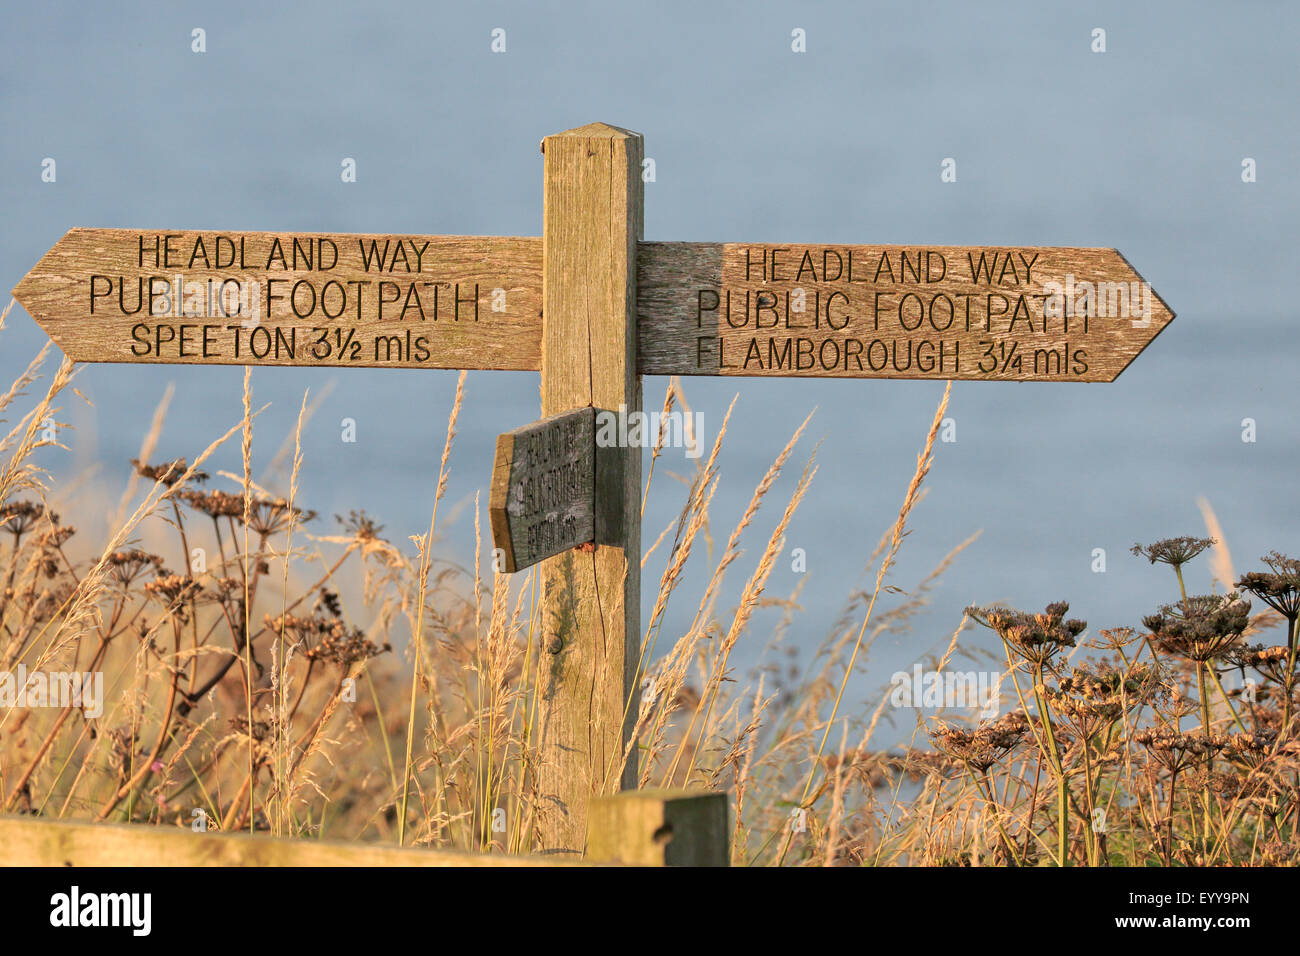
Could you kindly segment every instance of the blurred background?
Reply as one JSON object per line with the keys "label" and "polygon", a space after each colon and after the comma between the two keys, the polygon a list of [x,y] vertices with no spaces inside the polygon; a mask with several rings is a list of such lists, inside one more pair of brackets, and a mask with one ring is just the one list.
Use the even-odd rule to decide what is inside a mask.
{"label": "blurred background", "polygon": [[[0,48],[0,268],[10,288],[69,227],[540,235],[543,135],[599,120],[642,132],[657,176],[645,189],[647,240],[1102,246],[1118,248],[1179,316],[1113,385],[956,383],[950,408],[958,440],[942,444],[891,583],[909,592],[962,540],[982,531],[934,587],[927,612],[874,646],[853,704],[873,699],[891,672],[946,644],[966,604],[1002,601],[1034,610],[1062,598],[1095,628],[1132,624],[1173,596],[1170,577],[1127,553],[1134,541],[1206,532],[1198,497],[1212,505],[1239,574],[1270,549],[1300,552],[1300,392],[1295,300],[1300,200],[1295,72],[1300,9],[1284,3],[1102,3],[1046,9],[1044,4],[712,3],[316,3],[289,10],[227,0],[179,4],[29,4],[8,8]],[[788,639],[806,656],[827,634],[862,575],[873,546],[893,522],[943,386],[932,382],[692,378],[683,386],[711,444],[730,398],[740,393],[724,445],[711,534],[720,550],[768,465],[810,409],[818,409],[797,454],[756,521],[720,607],[735,601],[816,441],[820,471],[790,530],[768,592],[785,597],[806,577]],[[399,546],[427,528],[456,373],[410,370],[255,369],[254,406],[271,403],[256,425],[255,476],[292,433],[304,390],[321,403],[305,431],[300,503],[321,512],[313,531],[332,534],[333,514],[365,507]],[[87,365],[75,383],[92,405],[66,401],[70,452],[44,451],[56,487],[79,478],[83,502],[116,501],[160,397],[176,384],[156,457],[193,456],[240,418],[241,368]],[[538,377],[531,373],[470,372],[440,525],[445,557],[473,566],[473,493],[487,492],[495,436],[538,417]],[[672,448],[659,461],[642,531],[647,546],[679,512],[694,463]],[[11,382],[47,339],[18,306],[0,337],[0,377]],[[666,636],[689,627],[706,575],[701,567],[669,605]],[[781,613],[761,610],[734,659],[750,667]],[[219,451],[210,470],[240,471],[238,441]],[[647,563],[642,590],[653,596],[667,548]],[[659,409],[667,379],[647,378],[645,408]],[[1209,591],[1207,563],[1189,568],[1189,587]],[[342,158],[356,158],[357,182],[340,182]],[[940,162],[956,159],[957,182],[940,182]],[[57,160],[57,182],[41,181],[44,158]],[[343,418],[356,420],[356,443],[341,441]],[[791,549],[806,551],[806,575],[792,569]],[[206,31],[206,53],[191,52],[193,29]],[[505,30],[505,53],[491,52],[493,29]],[[806,31],[806,53],[791,51],[794,29]],[[1092,52],[1096,28],[1105,30],[1105,53]],[[1243,441],[1243,419],[1255,421],[1255,441]],[[1242,182],[1248,157],[1257,181]]]}

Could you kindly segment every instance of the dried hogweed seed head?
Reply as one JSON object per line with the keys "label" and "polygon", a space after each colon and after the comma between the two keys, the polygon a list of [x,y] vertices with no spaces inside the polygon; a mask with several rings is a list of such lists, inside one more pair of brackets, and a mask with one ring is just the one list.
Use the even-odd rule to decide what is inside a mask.
{"label": "dried hogweed seed head", "polygon": [[1065,602],[1055,602],[1048,605],[1043,613],[1029,613],[1003,607],[969,607],[964,611],[975,620],[993,629],[1012,651],[1027,661],[1040,665],[1045,663],[1066,647],[1075,647],[1077,636],[1086,629],[1086,622],[1075,619],[1065,621],[1064,616],[1070,606]]}
{"label": "dried hogweed seed head", "polygon": [[1119,627],[1121,628],[1102,629],[1098,632],[1098,636],[1086,644],[1094,648],[1106,650],[1121,650],[1140,638],[1135,629],[1130,627]]}
{"label": "dried hogweed seed head", "polygon": [[1273,551],[1260,559],[1270,568],[1270,572],[1249,572],[1240,579],[1237,586],[1254,594],[1287,620],[1293,627],[1300,614],[1300,561]]}
{"label": "dried hogweed seed head", "polygon": [[1286,645],[1281,645],[1268,647],[1261,644],[1251,645],[1235,645],[1224,657],[1225,662],[1239,668],[1251,667],[1265,677],[1281,685],[1286,686],[1295,680],[1290,670],[1290,648]]}
{"label": "dried hogweed seed head", "polygon": [[71,526],[56,526],[41,535],[39,542],[40,548],[48,552],[59,550],[76,532],[76,528]]}
{"label": "dried hogweed seed head", "polygon": [[292,522],[296,524],[314,519],[316,515],[316,511],[305,511],[289,504],[285,498],[263,499],[252,503],[248,517],[248,527],[260,535],[267,537],[278,534],[285,530]]}
{"label": "dried hogweed seed head", "polygon": [[1151,632],[1161,650],[1197,662],[1205,662],[1224,655],[1241,642],[1242,635],[1249,624],[1250,604],[1233,591],[1226,595],[1190,596],[1186,601],[1161,607],[1158,613],[1144,618],[1143,623]]}
{"label": "dried hogweed seed head", "polygon": [[1277,736],[1277,732],[1269,728],[1248,733],[1234,734],[1229,736],[1223,750],[1224,755],[1231,761],[1250,767],[1257,767],[1263,765],[1272,753]]}
{"label": "dried hogweed seed head", "polygon": [[1147,558],[1151,564],[1164,563],[1177,568],[1188,562],[1216,543],[1214,538],[1182,536],[1158,540],[1149,545],[1135,544],[1130,551],[1135,555]]}
{"label": "dried hogweed seed head", "polygon": [[[137,459],[132,459],[131,463],[141,476],[161,483],[169,487],[175,485],[181,478],[188,468],[187,459],[183,457],[170,461],[165,461],[155,465],[146,464]],[[195,483],[201,483],[209,479],[209,475],[201,471],[194,471],[189,480]]]}
{"label": "dried hogweed seed head", "polygon": [[952,761],[982,773],[1001,760],[1024,740],[1029,730],[1029,723],[1022,712],[1013,711],[992,722],[986,722],[974,729],[954,727],[941,722],[930,734],[936,748],[948,756]]}
{"label": "dried hogweed seed head", "polygon": [[151,571],[157,575],[163,567],[163,557],[137,549],[131,549],[112,553],[107,562],[110,578],[122,588],[128,588],[137,577],[146,571]]}
{"label": "dried hogweed seed head", "polygon": [[316,603],[316,607],[323,610],[332,617],[338,618],[342,616],[342,610],[338,593],[322,587],[319,593]]}
{"label": "dried hogweed seed head", "polygon": [[363,540],[377,538],[384,528],[377,523],[362,510],[351,510],[346,518],[336,514],[335,519],[343,527],[346,532]]}
{"label": "dried hogweed seed head", "polygon": [[304,656],[309,660],[321,660],[347,666],[392,650],[389,643],[378,645],[368,639],[360,628],[349,626],[337,618],[320,616],[302,617],[287,614],[276,617],[266,616],[266,627],[305,647]]}
{"label": "dried hogweed seed head", "polygon": [[184,490],[180,496],[190,507],[214,519],[227,517],[242,521],[243,511],[243,501],[241,496],[216,490],[201,492],[193,490]]}
{"label": "dried hogweed seed head", "polygon": [[[16,537],[20,537],[28,532],[46,512],[43,505],[35,502],[21,501],[19,502],[10,502],[0,506],[0,529],[7,531]],[[58,519],[57,515],[50,513],[49,517],[52,522],[57,523]]]}
{"label": "dried hogweed seed head", "polygon": [[1201,763],[1228,745],[1228,738],[1220,734],[1198,732],[1181,732],[1168,727],[1142,729],[1133,735],[1133,740],[1145,748],[1154,760],[1169,772],[1178,772],[1190,765]]}
{"label": "dried hogweed seed head", "polygon": [[1060,679],[1057,688],[1047,690],[1055,711],[1063,716],[1084,739],[1090,737],[1131,710],[1152,698],[1160,685],[1154,670],[1150,665],[1138,663],[1122,670],[1105,661],[1097,664],[1082,664],[1074,667],[1069,675]]}

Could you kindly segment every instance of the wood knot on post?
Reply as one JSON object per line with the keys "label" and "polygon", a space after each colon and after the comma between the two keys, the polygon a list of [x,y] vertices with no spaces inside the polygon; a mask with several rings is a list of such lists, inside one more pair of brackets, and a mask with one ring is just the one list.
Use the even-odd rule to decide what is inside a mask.
{"label": "wood knot on post", "polygon": [[559,634],[552,634],[548,636],[546,643],[546,648],[548,652],[554,655],[558,654],[562,649],[564,644],[563,640]]}

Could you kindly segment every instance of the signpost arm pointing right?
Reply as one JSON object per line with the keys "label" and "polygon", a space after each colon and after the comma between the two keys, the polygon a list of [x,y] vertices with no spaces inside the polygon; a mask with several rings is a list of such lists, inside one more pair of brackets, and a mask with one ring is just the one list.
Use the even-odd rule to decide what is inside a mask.
{"label": "signpost arm pointing right", "polygon": [[[640,648],[640,447],[596,447],[594,552],[570,550],[541,563],[543,589],[538,722],[533,735],[538,745],[538,852],[560,854],[582,853],[585,844],[588,803],[592,797],[636,786],[636,753],[619,772],[636,713],[630,703]],[[642,136],[600,123],[546,137],[542,145],[544,156],[543,310],[541,378],[543,417],[585,406],[629,414],[641,409],[640,381],[637,373],[636,253],[643,227]]]}

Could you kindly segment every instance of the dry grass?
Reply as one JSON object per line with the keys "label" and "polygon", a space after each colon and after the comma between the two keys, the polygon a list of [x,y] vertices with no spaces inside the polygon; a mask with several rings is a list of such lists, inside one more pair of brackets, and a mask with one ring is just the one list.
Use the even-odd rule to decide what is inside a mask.
{"label": "dry grass", "polygon": [[[0,531],[6,580],[0,617],[0,670],[103,672],[105,712],[89,719],[79,709],[0,707],[0,797],[5,812],[237,830],[497,852],[528,852],[533,830],[540,599],[536,574],[460,568],[437,557],[438,521],[465,391],[463,373],[449,418],[427,534],[393,543],[362,510],[339,519],[336,534],[297,501],[305,468],[300,439],[311,410],[306,394],[267,488],[252,479],[251,439],[257,413],[246,376],[241,419],[190,462],[154,460],[171,392],[159,404],[104,541],[85,543],[54,509],[59,495],[31,454],[58,439],[52,422],[74,371],[65,363],[0,444]],[[962,543],[908,593],[890,583],[910,518],[920,502],[949,395],[944,391],[901,506],[868,562],[872,589],[854,594],[804,672],[794,666],[790,631],[800,592],[773,598],[767,589],[791,520],[817,474],[814,448],[758,548],[743,548],[810,424],[806,419],[776,456],[715,559],[709,509],[722,483],[720,457],[734,400],[708,454],[685,481],[681,513],[648,549],[672,548],[649,608],[639,672],[633,759],[641,784],[725,789],[732,797],[736,864],[1229,863],[1288,861],[1295,831],[1294,623],[1283,651],[1244,650],[1252,631],[1241,629],[1204,663],[1179,656],[1177,637],[1106,630],[1086,643],[1115,655],[1098,664],[1076,661],[1059,608],[1033,618],[971,608],[1006,644],[1002,682],[1015,688],[1020,707],[999,720],[968,727],[918,718],[913,741],[932,735],[937,748],[872,749],[879,724],[894,717],[888,690],[865,706],[855,702],[874,641],[909,627],[939,577],[974,538]],[[668,608],[687,579],[704,586],[684,633],[665,633]],[[1263,682],[1250,703],[1222,690],[1220,676],[1230,666],[1255,667]],[[238,433],[243,472],[210,477],[199,466]],[[0,400],[7,416],[43,373],[47,349]],[[721,607],[725,581],[748,552],[756,555],[735,607]],[[742,642],[765,645],[761,664],[747,679],[736,673],[733,655]],[[962,651],[963,619],[932,666],[942,673]],[[1044,655],[1023,642],[1025,626],[1060,642]],[[760,609],[777,609],[779,621],[767,638],[754,632]],[[689,409],[679,381],[672,380],[662,407]],[[661,449],[655,444],[644,495],[648,499]],[[1226,550],[1219,551],[1215,573],[1232,576]],[[1104,833],[1091,827],[1100,808],[1108,822]]]}

